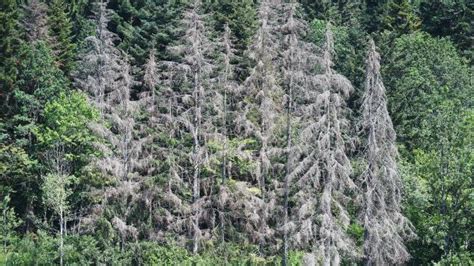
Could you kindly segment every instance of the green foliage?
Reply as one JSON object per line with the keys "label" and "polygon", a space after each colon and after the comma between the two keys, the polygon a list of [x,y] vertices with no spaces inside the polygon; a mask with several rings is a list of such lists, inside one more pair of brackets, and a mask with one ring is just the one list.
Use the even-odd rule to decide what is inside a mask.
{"label": "green foliage", "polygon": [[[74,72],[77,51],[85,48],[86,37],[96,34],[96,22],[90,19],[95,0],[48,0],[48,26],[50,38],[27,42],[25,37],[23,1],[1,0],[0,5],[0,191],[0,265],[51,265],[59,262],[56,215],[62,207],[79,216],[90,211],[89,207],[101,203],[105,206],[95,226],[93,235],[69,233],[64,239],[64,261],[66,265],[170,265],[278,265],[281,258],[272,254],[262,257],[257,247],[247,243],[248,239],[242,238],[238,228],[228,229],[229,238],[220,246],[212,236],[199,254],[193,255],[181,243],[165,244],[150,240],[154,237],[146,234],[158,219],[166,220],[169,215],[163,210],[176,211],[160,198],[163,191],[178,189],[170,178],[170,167],[175,167],[179,177],[187,176],[191,163],[188,158],[193,141],[191,133],[175,135],[160,129],[161,123],[171,123],[147,110],[137,120],[136,130],[141,129],[154,140],[144,146],[144,152],[153,162],[153,167],[140,170],[145,180],[126,180],[140,183],[139,194],[117,200],[103,198],[99,193],[91,193],[115,182],[114,177],[106,178],[90,164],[93,159],[102,156],[96,145],[103,141],[90,130],[91,123],[100,122],[100,114],[89,103],[86,95],[73,90],[69,75]],[[367,35],[372,35],[382,52],[383,77],[388,93],[390,110],[398,136],[402,176],[405,184],[403,211],[415,226],[418,239],[408,244],[414,265],[473,265],[472,234],[474,151],[474,128],[472,58],[473,2],[464,0],[300,0],[302,9],[295,11],[310,22],[311,32],[305,37],[321,47],[324,41],[326,22],[331,21],[335,39],[335,68],[354,84],[356,91],[348,102],[349,107],[356,111],[364,81],[364,63]],[[107,6],[113,13],[108,28],[121,38],[112,41],[134,66],[143,66],[151,49],[156,49],[157,61],[178,62],[169,48],[186,29],[180,28],[178,23],[191,0],[110,0]],[[251,62],[242,55],[255,34],[258,1],[203,0],[206,26],[214,29],[208,33],[216,42],[227,23],[232,31],[236,57],[231,59],[237,81],[247,78]],[[257,139],[249,139],[239,135],[231,126],[236,121],[229,121],[229,139],[227,143],[228,186],[231,193],[239,182],[246,182],[249,192],[260,197],[264,194],[255,184],[255,152],[261,144]],[[201,193],[212,198],[220,183],[216,178],[222,170],[221,156],[224,146],[222,142],[203,136],[209,158],[200,176]],[[117,211],[130,213],[126,223],[135,226],[137,221],[150,218],[147,225],[138,224],[139,237],[135,242],[122,242],[116,228],[110,221]],[[360,247],[364,240],[364,230],[356,221],[357,204],[349,203],[350,225],[347,232]],[[201,221],[211,235],[216,232],[218,217],[215,213]],[[130,96],[134,103],[146,89],[141,83],[134,83]],[[364,169],[358,157],[361,149],[355,149],[352,160],[356,175]],[[302,253],[294,249],[289,256],[289,265],[301,265]],[[241,99],[228,94],[229,112],[235,111]],[[256,109],[247,111],[247,119],[257,123],[261,118]],[[178,196],[190,201],[192,196],[190,187],[183,187]],[[280,170],[277,165],[267,181],[273,184]],[[182,90],[187,82],[176,76],[178,83],[173,89]],[[276,131],[284,132],[283,120],[276,123]],[[138,81],[143,74],[141,69],[132,68]],[[166,91],[160,87],[156,92],[158,100]],[[67,226],[76,226],[77,220],[68,219]],[[168,230],[166,237],[173,239],[174,230]],[[284,158],[272,153],[279,164]],[[156,74],[161,74],[162,65],[157,64]],[[211,209],[219,203],[211,198]],[[133,201],[139,202],[138,207],[127,205]],[[144,211],[144,205],[157,213]],[[249,97],[247,104],[255,100]]]}
{"label": "green foliage", "polygon": [[[71,146],[71,148],[85,148],[80,146],[90,144],[97,139],[91,133],[88,124],[98,120],[98,112],[89,103],[85,95],[80,92],[72,92],[68,94],[62,93],[53,100],[47,103],[44,108],[44,121],[40,128],[36,129],[36,136],[41,143],[47,146],[51,146],[57,143],[61,143],[65,145]],[[72,154],[66,156],[74,156]]]}
{"label": "green foliage", "polygon": [[17,235],[15,230],[22,222],[17,218],[15,213],[13,209],[11,208],[10,203],[10,197],[7,191],[0,191],[0,196],[4,199],[0,203],[0,238],[1,250],[3,254],[7,255],[10,251],[11,247],[17,240]]}
{"label": "green foliage", "polygon": [[63,0],[53,0],[50,5],[48,16],[48,22],[50,33],[53,39],[53,48],[55,51],[56,61],[60,69],[63,70],[66,75],[70,74],[74,67],[74,64],[76,45],[72,40],[72,24],[68,13],[66,9],[68,4]]}
{"label": "green foliage", "polygon": [[51,50],[45,42],[39,41],[31,44],[23,44],[21,58],[18,65],[19,74],[15,85],[14,96],[15,110],[16,112],[12,119],[8,121],[14,129],[13,137],[18,145],[24,146],[31,136],[42,116],[44,106],[46,102],[55,97],[66,88],[66,82],[62,73],[55,65]]}
{"label": "green foliage", "polygon": [[[166,1],[142,0],[140,1],[133,1],[133,5],[129,4],[124,4],[129,1],[122,1],[120,16],[115,16],[114,21],[120,20],[125,21],[119,24],[119,35],[127,36],[122,46],[127,45],[126,49],[134,59],[137,65],[144,65],[151,49],[156,49],[158,58],[166,58],[169,56],[166,51],[166,47],[176,38],[177,22],[184,6],[182,1]],[[135,24],[133,30],[129,28],[130,23]]]}
{"label": "green foliage", "polygon": [[422,20],[422,29],[435,36],[448,37],[452,40],[454,45],[458,48],[461,53],[472,62],[474,58],[474,53],[472,47],[472,40],[471,36],[473,36],[472,18],[474,15],[474,2],[462,0],[461,1],[449,0],[422,0],[420,6],[420,16]]}
{"label": "green foliage", "polygon": [[109,2],[108,6],[114,13],[111,19],[110,27],[113,32],[117,33],[121,40],[119,48],[125,51],[129,51],[131,43],[137,29],[136,25],[136,17],[139,15],[137,10],[130,0],[114,0]]}
{"label": "green foliage", "polygon": [[0,94],[0,103],[2,104],[0,108],[0,113],[5,114],[9,111],[6,104],[11,93],[18,73],[17,64],[21,33],[19,27],[20,23],[19,18],[19,8],[16,0],[2,0],[0,3],[0,26],[1,24],[0,30],[0,88],[2,88]]}
{"label": "green foliage", "polygon": [[389,0],[365,0],[365,13],[362,19],[365,30],[370,34],[379,32],[382,30],[383,26],[384,15],[385,9]]}
{"label": "green foliage", "polygon": [[472,106],[472,97],[468,97],[473,92],[472,73],[470,69],[458,54],[455,48],[449,40],[433,38],[424,33],[415,33],[397,38],[390,59],[391,64],[386,65],[384,73],[390,101],[390,109],[399,139],[405,143],[408,148],[421,147],[434,143],[437,139],[436,129],[432,128],[433,120],[442,110],[442,105],[452,105],[452,109],[463,108]]}
{"label": "green foliage", "polygon": [[415,8],[412,3],[408,0],[389,0],[385,8],[385,12],[383,20],[384,29],[388,30],[394,33],[398,36],[404,34],[411,33],[418,30],[421,25],[421,21],[418,17],[415,12]]}
{"label": "green foliage", "polygon": [[99,259],[103,257],[104,255],[99,249],[97,245],[97,240],[93,236],[85,235],[70,235],[65,238],[64,263],[66,265],[92,265],[98,263]]}
{"label": "green foliage", "polygon": [[235,42],[236,48],[242,51],[246,49],[250,42],[256,27],[256,6],[253,0],[234,1],[230,0],[219,0],[215,1],[209,1],[206,8],[210,9],[214,17],[215,22],[215,26],[218,31],[223,32],[224,26],[226,23],[231,30],[232,33],[235,37]]}
{"label": "green foliage", "polygon": [[348,229],[348,232],[356,241],[357,246],[362,246],[364,239],[364,227],[361,225],[355,222],[353,223],[351,223]]}
{"label": "green foliage", "polygon": [[467,250],[467,245],[462,247],[462,250],[455,253],[451,252],[447,255],[443,256],[441,260],[438,262],[434,263],[435,266],[456,265],[473,265],[474,263],[474,256],[471,251]]}
{"label": "green foliage", "polygon": [[57,243],[54,238],[49,236],[45,233],[40,231],[38,234],[32,234],[26,235],[20,240],[16,243],[12,251],[6,257],[6,261],[5,265],[48,265],[55,262],[58,258],[57,247]]}
{"label": "green foliage", "polygon": [[[130,243],[122,249],[116,246],[108,246],[103,249],[99,246],[97,241],[92,236],[86,235],[81,236],[69,236],[65,238],[65,254],[64,261],[65,265],[89,265],[105,263],[109,265],[210,265],[279,265],[281,258],[277,257],[263,258],[256,255],[257,251],[256,247],[248,246],[226,245],[225,249],[219,250],[209,250],[200,255],[192,255],[186,249],[179,247],[162,245],[155,242],[144,241],[135,243]],[[57,241],[53,238],[41,232],[37,235],[28,235],[14,243],[14,247],[10,253],[0,253],[0,262],[3,258],[4,265],[29,265],[33,264],[44,265],[48,265],[54,262],[58,261],[57,248]],[[289,265],[301,265],[302,253],[293,251],[289,253]]]}
{"label": "green foliage", "polygon": [[407,185],[409,191],[407,200],[408,206],[407,213],[419,232],[420,239],[413,243],[412,249],[416,253],[415,262],[424,263],[440,260],[443,253],[446,259],[453,254],[462,254],[469,237],[472,227],[470,220],[469,210],[473,208],[472,195],[472,174],[474,170],[474,139],[472,133],[474,129],[473,110],[458,114],[457,120],[453,121],[454,116],[452,112],[445,111],[435,122],[440,139],[426,151],[420,150],[414,150],[414,157],[415,163],[409,174]]}
{"label": "green foliage", "polygon": [[31,159],[24,149],[13,145],[0,145],[0,175],[1,179],[0,184],[6,183],[3,185],[8,185],[8,182],[12,182],[15,177],[21,177],[26,175],[37,162]]}
{"label": "green foliage", "polygon": [[[356,93],[357,97],[361,93],[358,88],[362,88],[364,78],[364,73],[365,69],[363,68],[365,55],[365,37],[360,28],[351,26],[335,25],[332,28],[335,42],[334,46],[335,52],[334,58],[335,66],[334,68],[339,72],[349,78],[356,88]],[[324,36],[327,22],[323,20],[315,19],[311,24],[311,32],[310,39],[319,46],[323,45],[326,36]]]}
{"label": "green foliage", "polygon": [[50,207],[57,215],[63,212],[67,212],[68,208],[68,204],[67,199],[71,195],[72,191],[69,187],[74,180],[72,176],[63,175],[57,174],[47,174],[43,179],[42,189],[43,193],[43,200],[46,206]]}

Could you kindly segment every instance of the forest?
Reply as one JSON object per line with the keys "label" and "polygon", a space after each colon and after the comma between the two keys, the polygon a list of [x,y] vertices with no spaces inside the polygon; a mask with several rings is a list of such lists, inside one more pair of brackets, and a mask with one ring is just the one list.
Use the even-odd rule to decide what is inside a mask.
{"label": "forest", "polygon": [[0,0],[0,265],[473,265],[474,165],[474,1],[463,0]]}

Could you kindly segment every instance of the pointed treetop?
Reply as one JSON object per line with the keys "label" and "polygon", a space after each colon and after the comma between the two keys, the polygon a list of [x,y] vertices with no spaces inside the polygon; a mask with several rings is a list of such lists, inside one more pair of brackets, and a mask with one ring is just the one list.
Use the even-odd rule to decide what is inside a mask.
{"label": "pointed treetop", "polygon": [[330,22],[328,22],[326,26],[325,36],[325,40],[323,56],[323,67],[326,73],[330,74],[333,71],[331,70],[333,66],[332,57],[334,53],[334,38],[332,30],[332,26]]}

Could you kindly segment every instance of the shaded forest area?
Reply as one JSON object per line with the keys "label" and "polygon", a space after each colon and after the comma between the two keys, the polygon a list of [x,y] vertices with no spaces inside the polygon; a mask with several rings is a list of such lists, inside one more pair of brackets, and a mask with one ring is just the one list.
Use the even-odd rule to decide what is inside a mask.
{"label": "shaded forest area", "polygon": [[0,0],[0,264],[11,265],[438,265],[473,265],[472,239],[474,202],[473,185],[474,169],[473,48],[474,2],[467,0],[211,0]]}

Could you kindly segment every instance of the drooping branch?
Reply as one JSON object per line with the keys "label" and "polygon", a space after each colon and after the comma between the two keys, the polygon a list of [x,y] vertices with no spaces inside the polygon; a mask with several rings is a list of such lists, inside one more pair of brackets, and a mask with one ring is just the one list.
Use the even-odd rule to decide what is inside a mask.
{"label": "drooping branch", "polygon": [[374,41],[370,40],[366,63],[366,80],[362,106],[362,120],[361,127],[364,139],[366,139],[364,151],[364,160],[366,164],[366,168],[359,178],[360,187],[364,194],[363,201],[363,207],[360,217],[365,229],[364,240],[364,260],[366,265],[398,264],[407,261],[410,257],[403,240],[414,236],[411,223],[401,214],[401,197],[402,183],[398,171],[396,162],[398,154],[395,141],[396,136],[391,119],[387,110],[387,101],[380,71],[380,56],[376,49]]}

